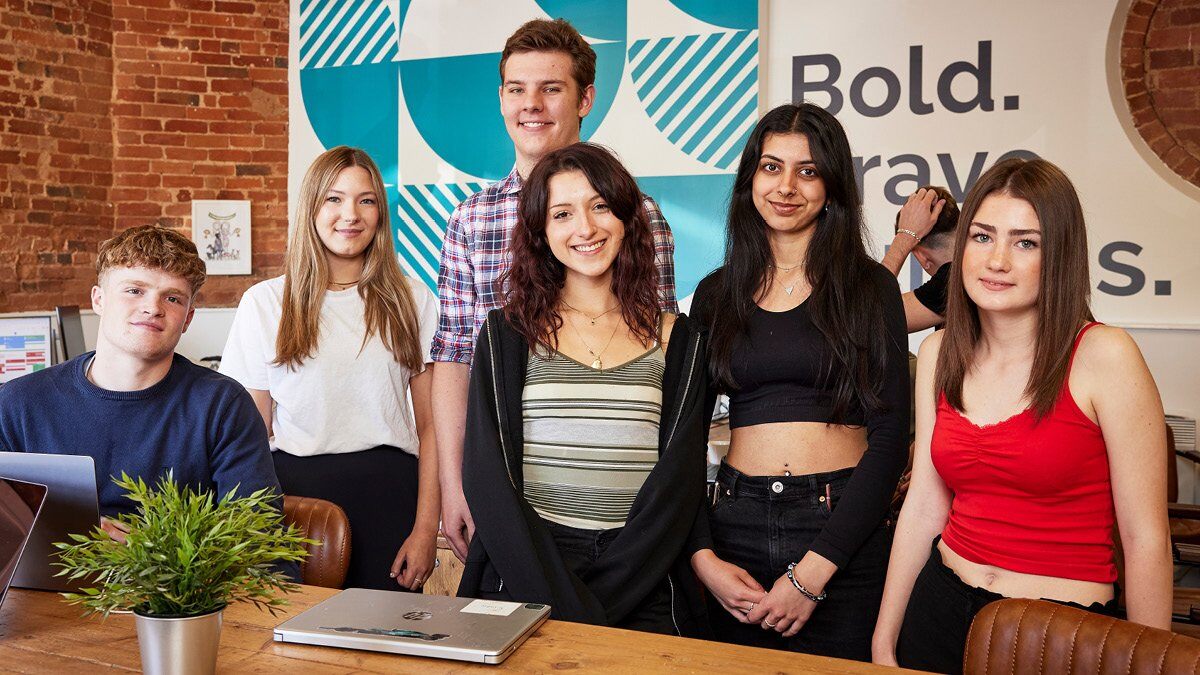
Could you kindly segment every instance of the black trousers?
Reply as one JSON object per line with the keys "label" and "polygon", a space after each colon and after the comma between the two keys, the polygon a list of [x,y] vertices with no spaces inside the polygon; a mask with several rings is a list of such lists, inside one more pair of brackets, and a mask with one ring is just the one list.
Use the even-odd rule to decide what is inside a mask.
{"label": "black trousers", "polygon": [[[799,561],[825,526],[854,469],[799,476],[751,477],[723,463],[718,471],[717,492],[709,517],[715,552],[721,559],[744,568],[768,592],[790,562]],[[880,605],[892,538],[891,518],[880,523],[849,562],[833,576],[825,589],[828,597],[816,607],[806,625],[792,638],[784,638],[777,632],[738,622],[710,595],[708,611],[715,638],[726,642],[866,661],[871,659],[871,639]]]}
{"label": "black trousers", "polygon": [[[937,547],[940,537],[934,539],[930,557],[916,579],[906,610],[896,648],[897,659],[901,667],[943,673],[961,673],[967,638],[971,623],[977,613],[990,603],[1005,598],[999,594],[966,584],[944,563]],[[1095,603],[1086,607],[1077,603],[1051,600],[1060,604],[1075,607],[1110,616],[1117,616],[1117,602],[1115,598],[1107,603]]]}
{"label": "black trousers", "polygon": [[272,453],[275,469],[284,494],[324,499],[335,503],[345,511],[350,522],[351,551],[345,587],[387,590],[406,590],[390,577],[390,569],[396,554],[411,532],[415,523],[418,487],[418,462],[416,457],[397,448],[382,446],[352,453],[298,457],[279,450]]}

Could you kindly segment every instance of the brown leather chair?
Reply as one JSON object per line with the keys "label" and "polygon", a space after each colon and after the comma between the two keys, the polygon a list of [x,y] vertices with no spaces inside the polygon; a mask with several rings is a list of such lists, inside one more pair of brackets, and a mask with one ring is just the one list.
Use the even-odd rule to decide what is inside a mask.
{"label": "brown leather chair", "polygon": [[989,604],[975,616],[969,633],[964,660],[964,673],[971,675],[1046,673],[1141,674],[1177,673],[1184,674],[1200,673],[1200,640],[1046,601],[1022,599],[1006,599]]}
{"label": "brown leather chair", "polygon": [[306,538],[315,540],[321,543],[307,545],[308,556],[300,564],[301,579],[303,584],[334,588],[341,588],[344,582],[350,557],[350,525],[345,512],[337,505],[326,500],[307,497],[284,495],[284,515],[286,524],[296,524]]}

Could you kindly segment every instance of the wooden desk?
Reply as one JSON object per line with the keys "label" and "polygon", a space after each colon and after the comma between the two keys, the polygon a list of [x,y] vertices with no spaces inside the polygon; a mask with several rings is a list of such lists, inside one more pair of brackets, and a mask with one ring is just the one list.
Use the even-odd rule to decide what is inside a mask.
{"label": "wooden desk", "polygon": [[[500,667],[342,649],[277,643],[272,640],[272,628],[283,620],[244,604],[238,604],[225,611],[218,668],[222,672],[290,673],[479,672],[500,669],[525,672],[564,670],[617,673],[680,672],[825,673],[855,675],[911,672],[848,661],[555,621],[548,621]],[[0,670],[26,672],[92,672],[106,667],[121,672],[141,669],[133,616],[127,615],[81,618],[79,608],[65,604],[57,594],[11,589],[0,611]],[[305,586],[291,597],[291,613],[299,612],[334,594],[335,590]]]}

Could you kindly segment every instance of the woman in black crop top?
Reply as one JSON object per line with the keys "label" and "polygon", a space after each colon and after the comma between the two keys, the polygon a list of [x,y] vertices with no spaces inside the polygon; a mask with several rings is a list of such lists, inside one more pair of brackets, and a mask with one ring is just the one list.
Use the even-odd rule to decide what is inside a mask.
{"label": "woman in black crop top", "polygon": [[905,318],[896,279],[868,256],[849,144],[837,119],[814,105],[776,107],[759,122],[743,151],[731,199],[724,266],[701,282],[693,301],[694,317],[710,327],[710,366],[714,380],[730,397],[731,449],[719,472],[716,499],[700,521],[712,535],[692,557],[692,566],[714,597],[710,615],[716,637],[726,641],[869,661],[872,626],[880,603],[891,537],[890,500],[907,461],[909,393]]}

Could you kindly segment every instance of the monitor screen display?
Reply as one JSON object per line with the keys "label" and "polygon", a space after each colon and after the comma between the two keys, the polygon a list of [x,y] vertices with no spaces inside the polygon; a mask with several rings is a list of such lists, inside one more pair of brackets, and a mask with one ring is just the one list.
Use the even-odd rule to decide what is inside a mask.
{"label": "monitor screen display", "polygon": [[0,384],[6,383],[18,377],[50,367],[53,362],[54,348],[51,316],[26,316],[24,317],[0,317]]}

